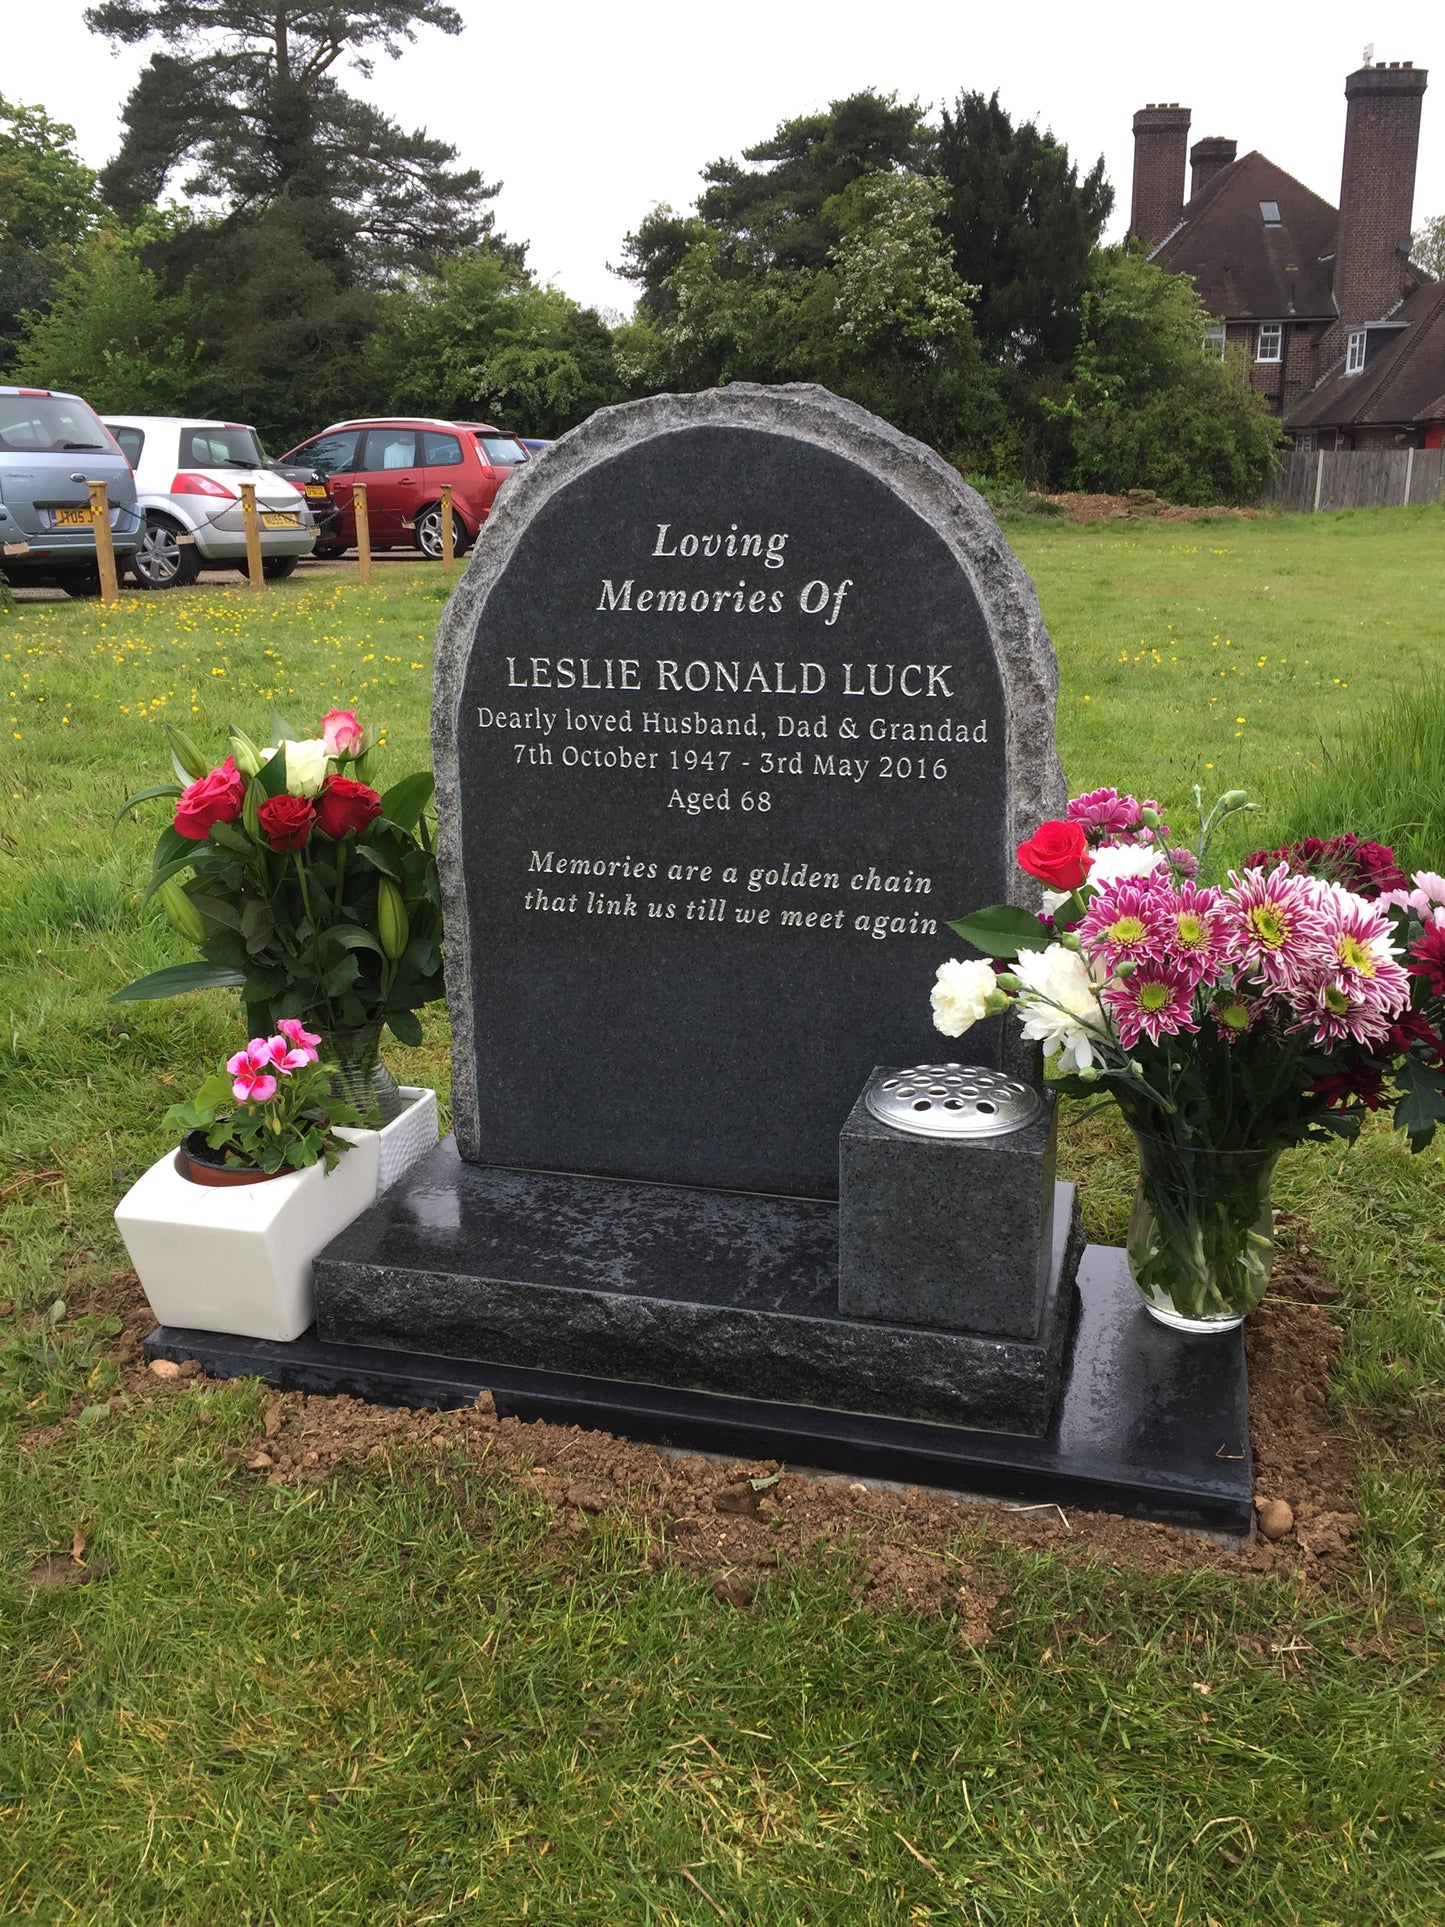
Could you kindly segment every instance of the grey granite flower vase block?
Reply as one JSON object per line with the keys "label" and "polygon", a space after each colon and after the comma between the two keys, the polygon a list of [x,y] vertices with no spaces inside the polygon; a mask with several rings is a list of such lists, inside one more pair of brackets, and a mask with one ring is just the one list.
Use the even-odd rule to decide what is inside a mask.
{"label": "grey granite flower vase block", "polygon": [[[840,1134],[840,1310],[847,1316],[1033,1341],[1041,1331],[1051,1279],[1057,1124],[1056,1099],[1046,1091],[1034,1120],[1002,1135],[953,1137],[911,1135],[875,1118],[861,1095]],[[1057,1282],[1071,1290],[1072,1276]]]}

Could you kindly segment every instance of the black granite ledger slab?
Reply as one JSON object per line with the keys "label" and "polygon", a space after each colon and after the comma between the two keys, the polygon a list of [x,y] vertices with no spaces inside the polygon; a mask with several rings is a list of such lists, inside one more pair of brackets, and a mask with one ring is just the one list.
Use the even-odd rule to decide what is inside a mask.
{"label": "black granite ledger slab", "polygon": [[1072,1186],[1058,1188],[1051,1274],[1036,1335],[988,1335],[851,1318],[838,1309],[838,1208],[827,1202],[531,1172],[466,1163],[448,1137],[324,1250],[315,1262],[318,1331],[324,1339],[741,1396],[1041,1435],[1053,1409],[1074,1302],[1072,1281],[1082,1243]]}
{"label": "black granite ledger slab", "polygon": [[281,1388],[353,1395],[390,1405],[445,1409],[468,1404],[484,1389],[492,1393],[499,1415],[582,1426],[664,1446],[917,1484],[1014,1501],[1113,1511],[1243,1537],[1253,1529],[1252,1480],[1242,1334],[1197,1339],[1166,1330],[1147,1317],[1130,1282],[1122,1250],[1089,1246],[1077,1279],[1078,1311],[1054,1419],[1042,1439],[610,1381],[592,1376],[412,1354],[381,1347],[326,1342],[313,1331],[290,1344],[161,1326],[144,1342],[148,1356],[198,1360],[213,1377],[255,1375]]}
{"label": "black granite ledger slab", "polygon": [[[927,993],[937,964],[959,949],[944,920],[980,903],[1038,894],[1013,861],[1014,844],[1062,806],[1064,791],[1052,730],[1056,665],[1033,592],[984,504],[937,455],[820,388],[738,386],[603,410],[510,480],[483,532],[438,632],[433,725],[457,1138],[469,1162],[819,1198],[837,1196],[837,1134],[870,1067],[936,1053]],[[991,1019],[970,1040],[982,1062],[1013,1046]]]}

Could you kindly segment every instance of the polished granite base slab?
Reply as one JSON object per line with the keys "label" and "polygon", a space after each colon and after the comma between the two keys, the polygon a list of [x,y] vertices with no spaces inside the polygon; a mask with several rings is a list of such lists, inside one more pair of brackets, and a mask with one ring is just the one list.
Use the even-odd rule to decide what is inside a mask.
{"label": "polished granite base slab", "polygon": [[839,1213],[837,1203],[507,1169],[466,1163],[448,1139],[326,1247],[315,1262],[316,1326],[322,1339],[758,1400],[1042,1435],[1054,1408],[1074,1301],[1072,1282],[1083,1243],[1073,1186],[1056,1187],[1051,1267],[1038,1331],[1028,1338],[843,1315],[838,1307]]}
{"label": "polished granite base slab", "polygon": [[1244,1352],[1240,1332],[1202,1339],[1171,1332],[1148,1319],[1130,1282],[1122,1250],[1089,1246],[1078,1269],[1076,1314],[1053,1421],[1041,1439],[857,1414],[792,1403],[723,1397],[656,1386],[323,1341],[313,1331],[290,1344],[161,1326],[144,1342],[148,1356],[198,1360],[213,1377],[254,1375],[281,1388],[358,1396],[382,1404],[444,1409],[470,1403],[482,1389],[491,1391],[499,1415],[595,1429],[663,1446],[928,1486],[1022,1503],[1111,1511],[1241,1537],[1252,1529],[1252,1481]]}

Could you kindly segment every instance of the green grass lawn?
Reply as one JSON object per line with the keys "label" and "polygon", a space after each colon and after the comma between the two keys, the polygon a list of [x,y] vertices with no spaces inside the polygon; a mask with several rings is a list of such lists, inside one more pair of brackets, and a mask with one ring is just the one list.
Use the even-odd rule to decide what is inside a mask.
{"label": "green grass lawn", "polygon": [[[1307,1149],[1284,1160],[1278,1191],[1344,1296],[1334,1415],[1367,1440],[1358,1557],[1327,1591],[1281,1577],[1112,1570],[1000,1542],[961,1508],[956,1556],[1010,1595],[990,1644],[970,1648],[951,1619],[862,1606],[858,1560],[846,1545],[787,1562],[744,1612],[656,1554],[641,1517],[618,1506],[564,1540],[527,1483],[450,1445],[347,1465],[316,1485],[269,1485],[233,1457],[258,1432],[264,1393],[251,1383],[107,1405],[119,1379],[102,1310],[123,1258],[110,1215],[121,1189],[165,1147],[161,1113],[235,1034],[230,995],[110,1007],[114,987],[185,954],[166,924],[138,908],[156,817],[110,826],[122,797],[165,777],[164,720],[219,748],[227,719],[262,730],[272,703],[303,724],[338,703],[385,723],[392,776],[425,757],[431,635],[446,591],[439,567],[386,567],[368,592],[346,574],[300,577],[264,594],[212,587],[97,604],[24,604],[0,632],[6,693],[0,816],[0,1915],[43,1922],[311,1923],[896,1923],[1421,1923],[1445,1920],[1445,1670],[1441,1666],[1445,1168],[1374,1130],[1351,1155]],[[1198,524],[1010,525],[1061,656],[1059,740],[1073,789],[1113,781],[1176,805],[1193,785],[1247,787],[1265,807],[1239,841],[1269,841],[1271,799],[1369,710],[1434,675],[1445,644],[1445,513],[1420,510]],[[1082,1178],[1090,1236],[1121,1240],[1129,1164],[1104,1119],[1069,1131],[1063,1169]],[[28,1588],[19,1578],[79,1532],[102,1570],[83,1588]],[[406,1080],[447,1084],[445,1017],[431,1012],[423,1046],[393,1059]]]}

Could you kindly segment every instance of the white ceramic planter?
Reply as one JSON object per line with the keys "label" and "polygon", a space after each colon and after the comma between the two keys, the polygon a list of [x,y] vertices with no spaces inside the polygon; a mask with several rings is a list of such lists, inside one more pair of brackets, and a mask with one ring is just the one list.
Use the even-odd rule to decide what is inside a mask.
{"label": "white ceramic planter", "polygon": [[436,1093],[419,1087],[402,1087],[409,1108],[381,1131],[340,1129],[352,1145],[329,1175],[322,1164],[258,1184],[223,1189],[196,1184],[178,1173],[174,1151],[169,1151],[137,1180],[115,1210],[116,1222],[156,1318],[163,1324],[290,1342],[315,1322],[312,1260],[321,1249],[438,1141]]}
{"label": "white ceramic planter", "polygon": [[386,1190],[439,1143],[439,1128],[436,1092],[430,1088],[401,1086],[399,1090],[407,1108],[395,1119],[375,1134],[340,1127],[338,1134],[357,1141],[361,1136],[377,1136],[379,1141],[378,1195]]}

